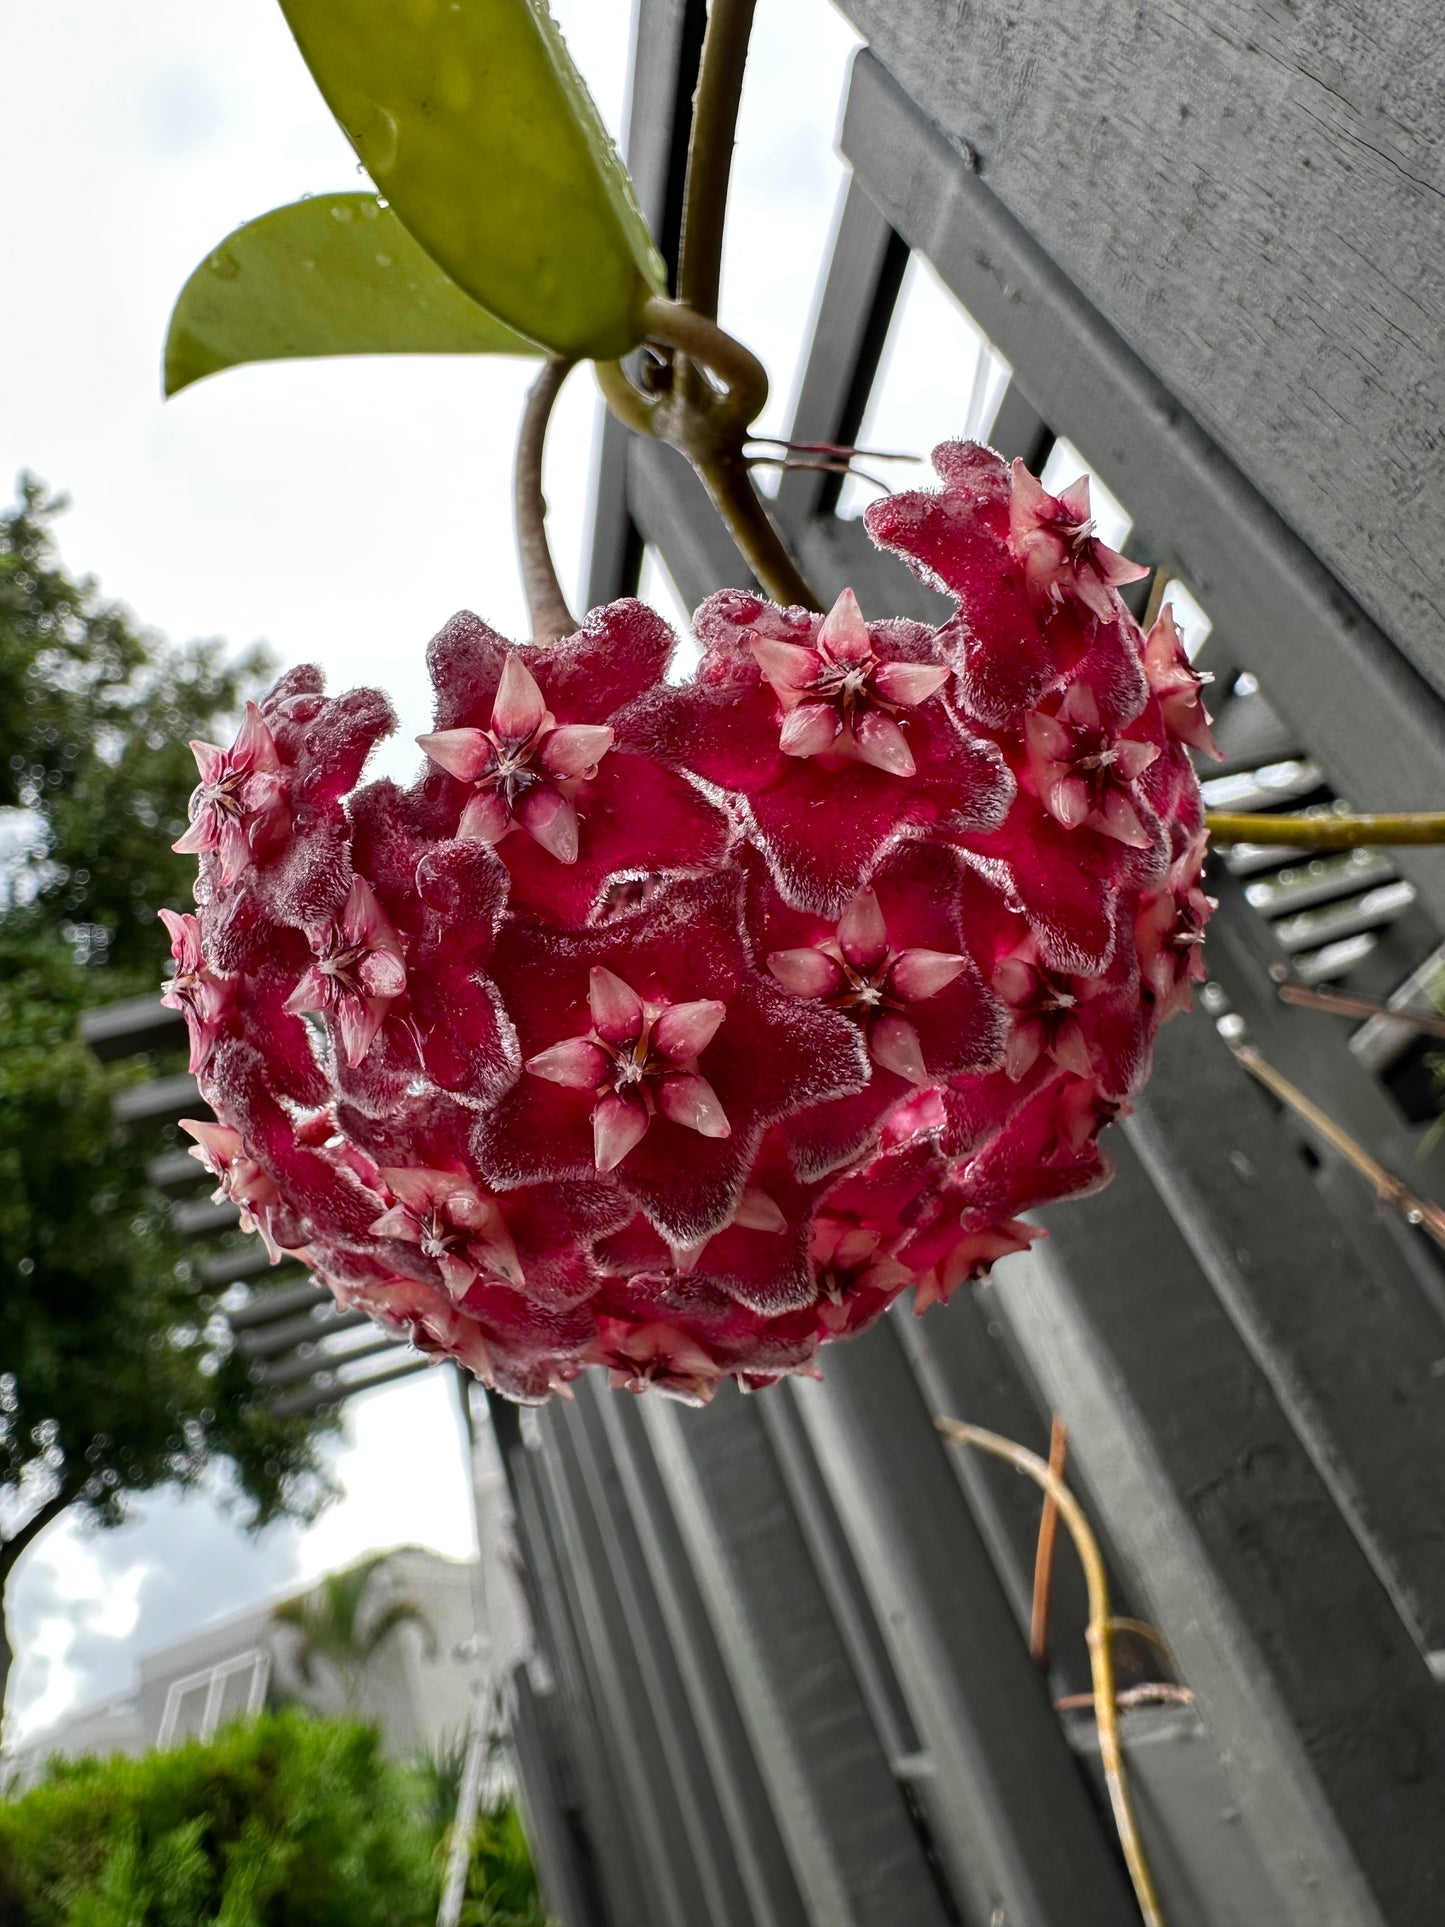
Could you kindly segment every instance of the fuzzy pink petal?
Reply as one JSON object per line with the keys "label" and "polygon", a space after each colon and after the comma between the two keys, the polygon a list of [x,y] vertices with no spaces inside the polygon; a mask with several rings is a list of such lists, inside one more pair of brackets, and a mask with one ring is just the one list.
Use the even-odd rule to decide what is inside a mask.
{"label": "fuzzy pink petal", "polygon": [[352,1068],[359,1066],[368,1054],[379,1030],[385,1021],[388,1000],[382,998],[345,996],[335,1010],[346,1062]]}
{"label": "fuzzy pink petal", "polygon": [[175,852],[182,854],[198,854],[216,847],[218,839],[212,812],[208,809],[202,809],[191,821],[183,835],[169,847]]}
{"label": "fuzzy pink petal", "polygon": [[821,672],[823,665],[818,653],[812,648],[771,638],[756,636],[749,639],[749,646],[759,668],[779,699],[787,706],[792,706],[801,692],[811,687]]}
{"label": "fuzzy pink petal", "polygon": [[832,747],[839,733],[839,720],[834,710],[825,704],[803,703],[789,711],[780,731],[779,746],[785,754],[800,758],[808,758],[826,751]]}
{"label": "fuzzy pink petal", "polygon": [[796,949],[771,952],[767,958],[767,967],[776,980],[790,993],[801,997],[823,998],[836,994],[846,980],[837,961],[817,949]]}
{"label": "fuzzy pink petal", "polygon": [[595,966],[590,970],[588,999],[594,1026],[600,1038],[612,1046],[633,1045],[641,1034],[645,1019],[642,1001],[635,991],[618,975],[605,967]]}
{"label": "fuzzy pink petal", "polygon": [[1142,579],[1150,574],[1149,566],[1134,561],[1096,542],[1093,554],[1094,564],[1103,582],[1111,586],[1119,586]]}
{"label": "fuzzy pink petal", "polygon": [[910,1004],[933,996],[970,967],[969,960],[962,956],[919,948],[905,950],[898,958],[889,975],[889,986],[896,996]]}
{"label": "fuzzy pink petal", "polygon": [[599,1100],[593,1112],[594,1156],[597,1170],[601,1173],[610,1172],[633,1150],[647,1132],[649,1119],[639,1106],[627,1102],[616,1095],[608,1094]]}
{"label": "fuzzy pink petal", "polygon": [[513,652],[506,659],[492,708],[491,727],[496,735],[509,742],[518,743],[526,741],[541,725],[546,715],[546,703],[539,684],[519,653]]}
{"label": "fuzzy pink petal", "polygon": [[547,733],[538,752],[538,761],[545,772],[554,779],[562,780],[590,775],[612,746],[615,732],[609,725],[576,724],[561,726]]}
{"label": "fuzzy pink petal", "polygon": [[733,1217],[733,1224],[738,1227],[779,1234],[786,1232],[788,1220],[778,1204],[764,1191],[756,1187],[750,1187],[744,1191]]}
{"label": "fuzzy pink petal", "polygon": [[868,626],[853,591],[846,587],[840,594],[821,625],[817,638],[819,646],[826,649],[835,661],[862,662],[872,653],[872,647]]}
{"label": "fuzzy pink petal", "polygon": [[905,1018],[889,1014],[876,1019],[869,1028],[869,1049],[874,1061],[913,1084],[921,1085],[930,1081],[916,1028]]}
{"label": "fuzzy pink petal", "polygon": [[1151,767],[1161,753],[1159,744],[1130,740],[1122,740],[1116,744],[1114,766],[1124,780],[1129,781],[1135,780]]}
{"label": "fuzzy pink petal", "polygon": [[595,1043],[584,1037],[575,1037],[561,1042],[528,1059],[523,1068],[532,1075],[570,1088],[583,1089],[599,1089],[605,1081],[609,1070],[609,1061],[605,1052]]}
{"label": "fuzzy pink petal", "polygon": [[707,1080],[695,1074],[685,1073],[663,1079],[658,1092],[658,1104],[663,1114],[673,1122],[709,1138],[724,1139],[731,1136],[731,1126],[712,1086]]}
{"label": "fuzzy pink petal", "polygon": [[331,980],[319,966],[313,966],[305,974],[282,1006],[287,1013],[295,1015],[327,1009],[330,1001]]}
{"label": "fuzzy pink petal", "polygon": [[943,687],[948,680],[949,669],[945,666],[899,661],[881,663],[874,674],[874,684],[885,700],[908,708],[921,704]]}
{"label": "fuzzy pink petal", "polygon": [[400,996],[405,990],[407,981],[406,969],[401,958],[389,950],[376,950],[366,957],[359,966],[358,975],[361,985],[368,996],[390,999]]}
{"label": "fuzzy pink petal", "polygon": [[471,728],[456,728],[419,735],[415,740],[432,762],[460,780],[470,783],[482,776],[494,754],[494,745],[482,730]]}
{"label": "fuzzy pink petal", "polygon": [[1102,812],[1102,827],[1108,835],[1131,847],[1148,850],[1152,840],[1133,805],[1121,790],[1112,788],[1105,799]]}
{"label": "fuzzy pink petal", "polygon": [[202,784],[210,784],[222,773],[228,760],[227,752],[219,746],[196,739],[191,739],[189,747],[196,761]]}
{"label": "fuzzy pink petal", "polygon": [[579,842],[578,812],[571,800],[558,791],[545,784],[530,790],[519,799],[516,808],[516,819],[533,839],[561,863],[570,865],[577,861]]}
{"label": "fuzzy pink petal", "polygon": [[915,759],[902,730],[892,718],[873,709],[859,717],[854,729],[854,738],[860,758],[867,763],[898,777],[910,777],[916,773]]}
{"label": "fuzzy pink petal", "polygon": [[1076,828],[1088,818],[1092,810],[1088,788],[1082,778],[1066,775],[1051,782],[1045,787],[1043,799],[1051,815],[1067,829]]}
{"label": "fuzzy pink petal", "polygon": [[882,963],[888,952],[888,934],[876,892],[870,888],[857,893],[846,907],[838,924],[837,937],[839,945],[848,963],[861,970],[871,971]]}
{"label": "fuzzy pink petal", "polygon": [[726,1005],[718,1000],[699,1000],[671,1006],[664,1011],[654,1025],[650,1040],[653,1047],[671,1062],[684,1063],[696,1058],[716,1034],[726,1015]]}
{"label": "fuzzy pink petal", "polygon": [[413,1214],[402,1203],[391,1207],[377,1218],[368,1228],[369,1234],[376,1237],[391,1237],[418,1244],[421,1238],[421,1228]]}
{"label": "fuzzy pink petal", "polygon": [[503,797],[496,790],[483,790],[475,793],[469,800],[462,814],[457,831],[459,839],[493,845],[500,841],[512,826],[511,814]]}
{"label": "fuzzy pink petal", "polygon": [[273,737],[255,701],[248,701],[245,708],[242,725],[231,753],[231,760],[235,766],[274,773],[279,771],[280,765]]}

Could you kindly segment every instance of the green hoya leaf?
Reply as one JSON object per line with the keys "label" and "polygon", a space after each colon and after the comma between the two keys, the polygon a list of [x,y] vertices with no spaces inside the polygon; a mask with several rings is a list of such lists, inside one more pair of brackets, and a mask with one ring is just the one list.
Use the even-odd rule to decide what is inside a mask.
{"label": "green hoya leaf", "polygon": [[642,339],[641,305],[651,291],[665,292],[665,273],[618,157],[544,0],[279,0],[319,88],[379,188],[407,227],[454,281],[490,311],[555,354],[615,359]]}
{"label": "green hoya leaf", "polygon": [[247,362],[336,355],[392,353],[482,353],[536,356],[542,351],[482,308],[450,280],[386,207],[370,194],[352,192],[319,196],[274,210],[236,230],[192,273],[174,307],[165,347],[164,388],[168,396],[215,372]]}

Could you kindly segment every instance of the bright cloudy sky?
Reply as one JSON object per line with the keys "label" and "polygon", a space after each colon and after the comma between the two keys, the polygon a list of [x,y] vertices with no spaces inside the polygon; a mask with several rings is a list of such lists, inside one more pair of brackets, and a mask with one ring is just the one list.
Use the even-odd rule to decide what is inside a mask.
{"label": "bright cloudy sky", "polygon": [[[396,701],[403,727],[379,767],[409,774],[411,736],[430,722],[422,653],[427,639],[455,609],[470,606],[508,633],[523,631],[508,496],[512,438],[530,368],[511,362],[411,359],[274,364],[231,372],[161,404],[158,367],[170,303],[194,265],[239,222],[306,193],[359,186],[353,157],[305,71],[273,0],[132,0],[124,7],[83,0],[0,0],[0,164],[14,187],[0,216],[8,295],[0,311],[0,487],[25,466],[73,498],[61,531],[65,556],[166,635],[266,639],[283,662],[319,661],[335,687],[373,680]],[[424,1375],[356,1401],[336,1467],[346,1495],[309,1531],[286,1525],[247,1539],[216,1495],[152,1496],[119,1531],[99,1535],[63,1521],[27,1556],[12,1590],[14,1736],[37,1733],[74,1707],[126,1691],[133,1657],[375,1547],[415,1540],[461,1556],[474,1544],[455,1402],[441,1376]],[[854,34],[827,0],[761,0],[741,121],[722,317],[770,366],[774,390],[763,429],[783,431],[844,175],[833,144]],[[864,439],[921,453],[946,435],[986,428],[1002,375],[924,265],[911,265]],[[582,578],[596,404],[582,370],[565,393],[552,434],[547,484],[558,561],[573,590]],[[632,0],[552,0],[578,63],[614,131],[623,118]],[[643,584],[670,613],[668,584],[651,567]],[[856,512],[867,492],[850,483],[844,502]]]}
{"label": "bright cloudy sky", "polygon": [[[404,725],[390,768],[410,769],[409,736],[430,722],[422,660],[425,641],[458,607],[472,607],[512,634],[523,628],[507,498],[512,436],[529,370],[518,363],[420,359],[274,365],[231,372],[162,405],[158,366],[169,305],[191,269],[235,224],[304,193],[359,186],[351,153],[315,91],[272,0],[132,0],[123,8],[84,0],[0,0],[0,164],[12,185],[0,221],[7,290],[0,316],[0,487],[25,466],[73,498],[61,531],[65,558],[171,638],[216,633],[239,645],[264,637],[284,663],[319,660],[335,687],[375,680],[394,697]],[[357,1401],[337,1464],[346,1495],[315,1527],[244,1537],[214,1496],[153,1496],[115,1533],[95,1534],[63,1521],[25,1559],[11,1593],[12,1628],[20,1657],[10,1692],[17,1738],[43,1729],[72,1707],[127,1690],[133,1656],[373,1547],[411,1539],[462,1555],[473,1541],[455,1404],[441,1378],[427,1375]],[[771,365],[775,393],[766,427],[781,428],[842,178],[833,138],[853,34],[825,0],[762,0],[744,115],[723,316]],[[923,277],[899,326],[949,331],[957,373],[944,402],[902,352],[885,426],[917,448],[962,421],[971,386],[973,343]],[[554,430],[548,489],[563,576],[581,579],[595,403],[583,372],[571,382]],[[554,0],[554,9],[609,124],[621,126],[632,0]]]}

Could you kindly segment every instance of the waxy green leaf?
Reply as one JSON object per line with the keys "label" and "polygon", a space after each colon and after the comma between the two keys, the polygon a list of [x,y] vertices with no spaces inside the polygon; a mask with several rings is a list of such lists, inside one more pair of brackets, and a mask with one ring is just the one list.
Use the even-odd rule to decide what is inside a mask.
{"label": "waxy green leaf", "polygon": [[380,353],[477,353],[536,356],[543,351],[490,314],[450,280],[393,215],[369,193],[322,195],[277,209],[234,231],[191,275],[173,309],[165,347],[164,386],[167,396],[224,368],[265,360]]}
{"label": "waxy green leaf", "polygon": [[544,0],[280,0],[283,12],[324,96],[380,190],[403,223],[453,280],[490,311],[555,354],[613,360],[642,339],[641,308],[650,292],[665,292],[665,275],[626,174]]}

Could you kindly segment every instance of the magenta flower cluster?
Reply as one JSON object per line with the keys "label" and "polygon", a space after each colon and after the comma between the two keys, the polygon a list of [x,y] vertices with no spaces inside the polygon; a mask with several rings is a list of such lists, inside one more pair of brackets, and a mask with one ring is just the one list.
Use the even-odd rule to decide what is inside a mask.
{"label": "magenta flower cluster", "polygon": [[198,1154],[271,1249],[310,1265],[337,1297],[518,1399],[539,1400],[593,1364],[622,1384],[704,1401],[725,1376],[753,1389],[810,1368],[820,1343],[864,1329],[910,1286],[919,1311],[1039,1235],[1020,1214],[1103,1183],[1109,1170],[1097,1137],[1146,1077],[1152,1036],[1202,970],[1204,816],[1188,749],[1212,749],[1196,678],[1167,612],[1146,638],[1116,592],[1140,571],[1095,538],[1084,482],[1057,498],[980,446],[956,443],[936,452],[941,488],[875,503],[867,527],[959,604],[943,627],[870,618],[847,591],[824,618],[726,590],[697,612],[702,663],[691,682],[668,683],[673,633],[636,600],[593,611],[579,634],[549,647],[514,647],[469,614],[453,619],[430,647],[438,710],[418,782],[356,784],[392,715],[374,691],[327,699],[315,670],[294,670],[248,715],[232,749],[196,745],[201,778],[183,848],[200,854],[196,915],[167,914],[177,961],[166,1000],[187,1012],[194,1070],[218,1123],[191,1125]]}

